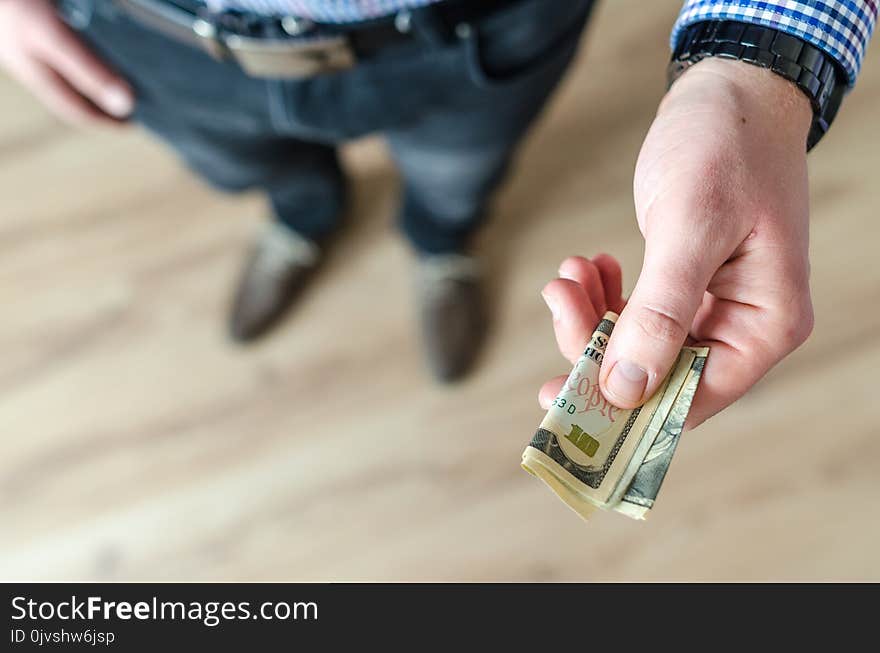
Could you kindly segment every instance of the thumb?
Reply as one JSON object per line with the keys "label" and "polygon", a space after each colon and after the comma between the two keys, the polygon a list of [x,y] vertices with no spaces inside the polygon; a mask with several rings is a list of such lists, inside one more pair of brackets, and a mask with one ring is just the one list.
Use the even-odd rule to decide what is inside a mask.
{"label": "thumb", "polygon": [[681,249],[681,241],[647,246],[642,271],[636,286],[613,331],[600,371],[600,387],[609,401],[621,408],[631,409],[643,404],[656,391],[675,361],[685,341],[710,280],[718,266],[706,260],[706,252],[696,252],[689,256]]}

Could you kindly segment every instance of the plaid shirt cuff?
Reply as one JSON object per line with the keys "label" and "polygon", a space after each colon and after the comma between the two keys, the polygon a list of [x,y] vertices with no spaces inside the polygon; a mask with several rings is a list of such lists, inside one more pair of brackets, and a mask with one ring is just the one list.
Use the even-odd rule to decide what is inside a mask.
{"label": "plaid shirt cuff", "polygon": [[746,0],[687,0],[675,24],[670,42],[674,48],[680,33],[686,27],[695,23],[710,20],[732,20],[763,25],[774,28],[801,38],[824,51],[838,62],[847,73],[850,85],[855,83],[878,13],[878,0],[782,0],[768,1]]}

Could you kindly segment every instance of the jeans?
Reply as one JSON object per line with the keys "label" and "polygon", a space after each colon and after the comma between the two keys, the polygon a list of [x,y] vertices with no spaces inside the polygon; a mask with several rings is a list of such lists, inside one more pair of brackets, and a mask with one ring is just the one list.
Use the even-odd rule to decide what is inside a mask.
{"label": "jeans", "polygon": [[451,38],[437,39],[428,13],[415,12],[417,40],[384,48],[379,54],[345,71],[301,80],[249,78],[235,63],[221,61],[141,25],[106,0],[67,0],[75,9],[69,21],[100,56],[129,80],[138,97],[134,118],[169,144],[192,169],[218,189],[234,191],[256,188],[266,192],[277,219],[304,236],[320,243],[337,228],[344,203],[345,185],[336,150],[340,143],[372,133],[384,133],[403,179],[400,226],[418,252],[432,254],[462,251],[483,221],[489,199],[502,179],[517,145],[550,96],[573,57],[593,0],[518,0]]}

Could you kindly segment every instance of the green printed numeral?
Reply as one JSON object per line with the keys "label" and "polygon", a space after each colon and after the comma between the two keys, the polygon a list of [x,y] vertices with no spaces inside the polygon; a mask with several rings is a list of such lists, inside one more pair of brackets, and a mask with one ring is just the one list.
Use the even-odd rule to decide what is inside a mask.
{"label": "green printed numeral", "polygon": [[555,406],[564,409],[567,413],[571,415],[576,412],[576,406],[573,404],[568,404],[566,399],[560,397],[556,397],[552,403],[552,406]]}
{"label": "green printed numeral", "polygon": [[594,457],[600,445],[599,441],[583,431],[579,426],[572,424],[572,429],[570,433],[564,436],[570,441],[581,451],[590,457]]}

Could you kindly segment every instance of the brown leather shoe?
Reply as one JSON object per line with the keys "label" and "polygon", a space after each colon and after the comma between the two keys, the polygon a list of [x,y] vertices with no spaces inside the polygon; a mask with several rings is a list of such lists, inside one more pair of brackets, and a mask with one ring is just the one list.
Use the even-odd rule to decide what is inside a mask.
{"label": "brown leather shoe", "polygon": [[311,276],[320,258],[320,251],[316,245],[281,224],[271,223],[250,252],[234,299],[229,322],[230,335],[235,340],[241,342],[251,341],[261,336],[277,323],[298,296]]}
{"label": "brown leather shoe", "polygon": [[482,293],[479,266],[474,258],[462,255],[428,256],[419,262],[418,276],[420,313],[425,354],[431,371],[440,382],[449,383],[460,379],[471,369],[483,344],[487,329],[487,318]]}

